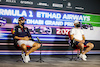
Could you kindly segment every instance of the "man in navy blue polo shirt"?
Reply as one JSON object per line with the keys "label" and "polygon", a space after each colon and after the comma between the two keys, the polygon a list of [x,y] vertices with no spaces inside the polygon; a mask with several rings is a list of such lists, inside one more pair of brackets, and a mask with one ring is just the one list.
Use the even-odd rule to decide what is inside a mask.
{"label": "man in navy blue polo shirt", "polygon": [[[25,63],[29,63],[27,62],[30,61],[29,54],[32,52],[36,51],[40,46],[40,44],[35,42],[30,39],[32,39],[30,34],[28,28],[24,26],[24,24],[26,20],[24,17],[20,17],[18,20],[18,26],[17,26],[14,28],[15,30],[14,38],[19,40],[17,42],[19,46],[23,49],[25,53],[23,54],[22,55],[23,60]],[[26,48],[27,45],[31,47],[32,47],[27,53],[27,46]]]}

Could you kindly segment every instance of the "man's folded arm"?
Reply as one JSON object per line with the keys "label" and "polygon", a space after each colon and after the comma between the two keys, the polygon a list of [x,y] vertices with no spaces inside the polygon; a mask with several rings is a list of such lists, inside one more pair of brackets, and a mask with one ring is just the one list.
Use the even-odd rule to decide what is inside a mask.
{"label": "man's folded arm", "polygon": [[81,40],[76,39],[75,40],[74,35],[75,34],[71,35],[71,40],[74,40],[80,42]]}

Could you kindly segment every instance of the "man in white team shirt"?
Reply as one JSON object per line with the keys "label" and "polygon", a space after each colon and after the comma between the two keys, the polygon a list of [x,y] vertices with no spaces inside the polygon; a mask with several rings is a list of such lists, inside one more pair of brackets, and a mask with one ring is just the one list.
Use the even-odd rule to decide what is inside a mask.
{"label": "man in white team shirt", "polygon": [[[74,23],[74,27],[75,28],[71,29],[70,33],[71,37],[71,40],[75,40],[75,44],[78,45],[81,50],[80,53],[79,57],[83,59],[85,62],[87,59],[86,60],[87,56],[85,54],[91,50],[94,46],[92,43],[85,41],[85,38],[83,30],[80,28],[80,22],[77,20],[75,20]],[[83,53],[84,45],[88,46],[87,47],[85,51]],[[87,33],[88,33],[88,32],[87,31]]]}

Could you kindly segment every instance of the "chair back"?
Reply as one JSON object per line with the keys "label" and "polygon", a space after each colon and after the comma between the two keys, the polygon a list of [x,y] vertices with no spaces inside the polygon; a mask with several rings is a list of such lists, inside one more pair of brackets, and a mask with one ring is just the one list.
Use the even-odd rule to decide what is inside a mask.
{"label": "chair back", "polygon": [[78,48],[74,42],[75,41],[71,40],[70,30],[68,33],[69,38],[68,42],[71,47],[75,49],[77,49]]}
{"label": "chair back", "polygon": [[13,39],[13,42],[16,49],[20,49],[17,42],[18,40],[14,38],[15,30],[16,29],[12,28],[11,31]]}

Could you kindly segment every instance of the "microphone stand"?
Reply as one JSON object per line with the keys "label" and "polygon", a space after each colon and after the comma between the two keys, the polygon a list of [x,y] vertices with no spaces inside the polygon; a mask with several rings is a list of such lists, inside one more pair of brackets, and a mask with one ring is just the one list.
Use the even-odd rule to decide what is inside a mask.
{"label": "microphone stand", "polygon": [[40,50],[40,59],[36,62],[40,62],[41,63],[45,61],[42,60],[41,51],[42,43],[37,36],[38,41],[41,45]]}

